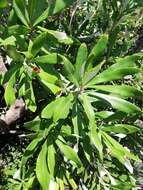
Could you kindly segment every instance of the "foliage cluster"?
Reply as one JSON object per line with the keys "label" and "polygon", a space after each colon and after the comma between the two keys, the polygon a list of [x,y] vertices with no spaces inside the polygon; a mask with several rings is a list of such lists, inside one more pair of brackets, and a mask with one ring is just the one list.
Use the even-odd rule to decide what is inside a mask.
{"label": "foliage cluster", "polygon": [[0,27],[0,41],[1,53],[7,61],[7,65],[8,71],[0,77],[1,85],[7,84],[5,89],[4,96],[7,107],[13,104],[17,99],[22,97],[28,110],[33,113],[32,117],[29,121],[23,122],[21,127],[26,128],[26,135],[31,141],[22,157],[20,167],[17,171],[12,180],[15,190],[25,190],[38,188],[44,190],[59,189],[63,190],[67,188],[76,189],[100,190],[101,189],[125,189],[129,190],[137,187],[134,175],[133,162],[140,162],[142,129],[135,124],[142,116],[142,110],[141,105],[143,98],[142,84],[141,79],[143,71],[141,66],[143,54],[140,50],[130,55],[128,51],[137,35],[135,33],[137,28],[142,25],[143,18],[141,17],[143,9],[141,1],[137,0],[113,0],[109,1],[103,0],[79,0],[75,1],[71,0],[39,0],[13,0],[9,2],[6,0],[0,0],[0,12],[2,25]]}

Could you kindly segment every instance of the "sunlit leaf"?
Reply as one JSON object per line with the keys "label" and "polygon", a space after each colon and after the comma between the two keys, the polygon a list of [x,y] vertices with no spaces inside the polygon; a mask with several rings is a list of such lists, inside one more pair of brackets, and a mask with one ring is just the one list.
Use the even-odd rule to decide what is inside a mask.
{"label": "sunlit leaf", "polygon": [[79,167],[83,166],[82,165],[82,164],[78,156],[74,150],[64,142],[61,140],[57,139],[56,142],[56,143],[61,151],[62,151],[64,155],[67,159],[72,161]]}
{"label": "sunlit leaf", "polygon": [[135,113],[139,112],[137,113],[141,112],[140,108],[133,104],[127,101],[117,97],[109,95],[107,95],[95,92],[93,92],[89,93],[89,94],[99,98],[99,99],[106,100],[104,101],[109,102],[112,107],[120,111],[127,113]]}
{"label": "sunlit leaf", "polygon": [[[55,122],[59,120],[60,119],[64,119],[68,116],[69,112],[72,107],[73,101],[72,103],[73,99],[73,95],[71,94],[69,94],[69,95],[65,97],[61,97],[57,98],[57,99],[46,106],[43,110],[41,114],[42,117],[45,118],[52,118],[53,116],[53,119]],[[61,109],[62,107],[62,111],[58,111]]]}
{"label": "sunlit leaf", "polygon": [[37,159],[36,166],[36,175],[39,182],[43,190],[47,190],[49,186],[50,180],[50,175],[48,170],[47,161],[47,153],[48,149],[47,142],[46,140],[45,143],[43,145],[39,155]]}

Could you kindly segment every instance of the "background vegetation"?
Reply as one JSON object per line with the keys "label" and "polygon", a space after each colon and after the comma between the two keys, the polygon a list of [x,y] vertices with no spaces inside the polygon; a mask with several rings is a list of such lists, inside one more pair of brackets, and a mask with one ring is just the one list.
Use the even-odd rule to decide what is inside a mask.
{"label": "background vegetation", "polygon": [[142,51],[143,45],[143,2],[139,0],[79,0],[75,1],[69,0],[39,0],[0,0],[0,9],[0,88],[0,137],[1,150],[0,163],[0,189],[5,190],[22,190],[35,189],[48,190],[81,189],[94,190],[143,189],[143,176],[142,167],[143,149],[142,145],[143,139],[143,115],[142,111],[143,99],[143,68],[142,63],[143,55]]}

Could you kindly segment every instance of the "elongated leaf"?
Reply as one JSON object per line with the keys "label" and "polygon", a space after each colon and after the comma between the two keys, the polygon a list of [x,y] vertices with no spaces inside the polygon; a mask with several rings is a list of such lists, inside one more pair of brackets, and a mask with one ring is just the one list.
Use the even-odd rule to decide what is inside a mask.
{"label": "elongated leaf", "polygon": [[57,139],[56,141],[56,145],[57,144],[59,148],[67,159],[72,161],[79,167],[83,166],[82,165],[82,164],[78,156],[74,150],[69,146],[61,140]]}
{"label": "elongated leaf", "polygon": [[95,115],[97,118],[105,119],[113,115],[114,113],[115,112],[107,111],[99,111],[101,112],[96,112]]}
{"label": "elongated leaf", "polygon": [[77,78],[78,82],[82,77],[84,73],[85,65],[87,58],[88,50],[87,52],[87,47],[85,43],[81,44],[81,45],[78,50],[78,53],[76,58],[75,71],[75,77]]}
{"label": "elongated leaf", "polygon": [[36,163],[36,175],[39,182],[42,188],[42,190],[47,190],[49,186],[50,180],[50,175],[48,170],[47,161],[47,153],[48,149],[47,145],[47,141],[46,140],[42,147],[42,150],[41,150]]}
{"label": "elongated leaf", "polygon": [[84,110],[87,115],[88,118],[90,122],[89,123],[90,128],[89,129],[89,136],[91,140],[91,141],[95,146],[99,152],[101,160],[102,158],[103,160],[103,155],[102,151],[103,147],[102,146],[101,137],[99,133],[97,132],[97,128],[95,118],[95,114],[92,106],[87,95],[86,94],[82,94],[80,98],[81,98],[83,107],[84,107]]}
{"label": "elongated leaf", "polygon": [[21,0],[14,0],[13,3],[14,9],[18,17],[24,25],[28,27],[29,25],[29,21],[28,14],[26,10],[26,8],[25,1]]}
{"label": "elongated leaf", "polygon": [[36,38],[33,43],[32,47],[31,52],[33,55],[33,56],[37,56],[36,55],[40,50],[43,45],[44,45],[46,37],[47,37],[47,33],[45,32],[41,34],[37,37]]}
{"label": "elongated leaf", "polygon": [[[61,97],[52,102],[45,107],[42,112],[41,115],[44,118],[52,118],[53,116],[53,119],[55,122],[59,120],[60,119],[64,119],[68,116],[69,112],[72,107],[73,101],[72,103],[73,99],[73,95],[71,94],[69,94],[69,95],[65,97]],[[62,107],[62,111],[58,111],[61,110]]]}
{"label": "elongated leaf", "polygon": [[74,134],[77,134],[75,135],[80,136],[80,134],[82,130],[82,119],[80,113],[79,107],[77,106],[79,106],[76,101],[74,105],[73,104],[72,115],[72,121],[74,128]]}
{"label": "elongated leaf", "polygon": [[141,112],[140,108],[127,101],[120,98],[109,95],[101,94],[102,93],[91,92],[93,93],[89,93],[94,96],[102,99],[110,103],[112,107],[120,111],[127,113],[132,113]]}
{"label": "elongated leaf", "polygon": [[55,152],[56,154],[54,146],[52,144],[48,146],[48,154],[47,161],[50,175],[53,176],[54,176],[54,171],[56,162],[55,164]]}
{"label": "elongated leaf", "polygon": [[25,95],[25,102],[28,108],[29,109],[33,112],[35,112],[37,108],[35,97],[33,89],[32,81],[29,80],[28,83],[29,83],[27,88],[28,88]]}
{"label": "elongated leaf", "polygon": [[128,56],[121,58],[117,58],[116,61],[117,63],[114,65],[112,65],[112,68],[116,69],[118,67],[135,67],[136,65],[136,61],[141,57],[139,55],[135,54],[133,55]]}
{"label": "elongated leaf", "polygon": [[24,153],[22,159],[21,163],[21,167],[25,165],[29,158],[31,158],[35,152],[36,152],[39,147],[39,145],[42,140],[42,138],[37,138],[35,139],[29,144]]}
{"label": "elongated leaf", "polygon": [[50,54],[42,56],[40,56],[34,59],[35,61],[35,62],[43,64],[47,64],[45,63],[50,64],[57,64],[57,54],[55,53],[50,53]]}
{"label": "elongated leaf", "polygon": [[116,94],[122,97],[139,97],[137,96],[143,97],[143,93],[142,91],[135,88],[131,86],[125,85],[96,85],[92,86],[92,88],[96,88],[95,89],[111,93]]}
{"label": "elongated leaf", "polygon": [[32,24],[33,26],[33,24],[37,19],[38,18],[39,18],[45,9],[46,4],[46,0],[39,0],[41,1],[33,0],[28,0],[28,7],[29,17]]}
{"label": "elongated leaf", "polygon": [[95,114],[92,106],[90,100],[89,102],[89,98],[86,94],[82,94],[80,97],[81,101],[82,99],[82,104],[84,108],[84,110],[90,122],[90,124],[91,122],[93,126],[94,124],[96,128]]}
{"label": "elongated leaf", "polygon": [[58,31],[53,30],[49,30],[45,28],[38,26],[38,29],[44,32],[46,32],[50,35],[54,37],[54,38],[58,40],[59,43],[63,43],[69,45],[73,43],[73,40],[69,37],[68,37],[66,33]]}
{"label": "elongated leaf", "polygon": [[[8,28],[8,34],[11,35],[25,35],[29,32],[29,28],[23,25],[19,25],[18,24],[10,26]],[[15,40],[16,42],[16,39]]]}
{"label": "elongated leaf", "polygon": [[75,69],[71,62],[65,57],[61,55],[59,55],[59,57],[62,61],[64,66],[64,70],[65,76],[66,77],[77,86],[78,86],[78,84],[77,79],[76,79],[74,74],[75,70]]}
{"label": "elongated leaf", "polygon": [[45,88],[46,90],[47,88],[50,89],[53,94],[56,94],[60,92],[61,90],[61,88],[54,84],[50,83],[46,81],[41,78],[39,78],[41,83]]}
{"label": "elongated leaf", "polygon": [[11,36],[3,40],[0,38],[0,46],[5,46],[10,45],[15,46],[15,44],[16,38],[13,36]]}
{"label": "elongated leaf", "polygon": [[61,11],[66,7],[70,5],[75,1],[73,0],[65,0],[67,1],[63,0],[51,0],[53,1],[49,1],[49,11],[48,11],[50,16],[51,15],[52,15],[57,13]]}
{"label": "elongated leaf", "polygon": [[102,129],[103,130],[107,132],[111,132],[125,134],[129,134],[134,133],[140,130],[140,129],[134,126],[125,124],[114,124],[116,125],[111,125],[103,126]]}
{"label": "elongated leaf", "polygon": [[99,74],[95,77],[88,83],[87,84],[86,86],[89,87],[95,84],[97,84],[110,81],[114,80],[118,80],[123,78],[124,77],[128,75],[132,75],[139,72],[139,69],[138,68],[134,68],[130,67],[132,68],[116,68],[116,70],[114,69],[115,70],[110,69],[110,68],[106,70]]}
{"label": "elongated leaf", "polygon": [[6,103],[8,106],[13,104],[15,102],[16,98],[15,92],[14,85],[16,81],[16,73],[14,73],[11,77],[6,86],[4,96]]}
{"label": "elongated leaf", "polygon": [[90,66],[93,62],[95,60],[101,56],[104,52],[107,46],[108,38],[109,37],[105,34],[101,36],[97,43],[93,48],[90,54],[89,55],[87,62],[87,67],[91,67]]}
{"label": "elongated leaf", "polygon": [[50,73],[43,71],[45,70],[40,69],[40,70],[37,74],[39,79],[40,77],[41,80],[45,80],[44,81],[49,83],[54,84],[56,83],[58,79],[57,76],[53,75],[55,74],[50,74]]}
{"label": "elongated leaf", "polygon": [[69,183],[73,189],[74,190],[78,189],[77,188],[77,186],[74,180],[68,171],[67,169],[66,172],[66,177]]}
{"label": "elongated leaf", "polygon": [[125,165],[126,161],[127,158],[132,159],[137,161],[138,159],[139,161],[139,158],[131,153],[120,144],[114,139],[104,132],[103,131],[101,132],[103,137],[105,141],[104,141],[107,146],[110,150],[112,155],[116,157],[123,165],[124,163]]}
{"label": "elongated leaf", "polygon": [[83,87],[85,85],[95,77],[101,69],[105,62],[105,60],[103,61],[97,65],[93,68],[87,71],[84,76],[83,79]]}
{"label": "elongated leaf", "polygon": [[35,26],[39,24],[41,22],[48,18],[49,11],[48,13],[49,8],[48,8],[44,11],[43,12],[35,21],[34,20],[33,26]]}

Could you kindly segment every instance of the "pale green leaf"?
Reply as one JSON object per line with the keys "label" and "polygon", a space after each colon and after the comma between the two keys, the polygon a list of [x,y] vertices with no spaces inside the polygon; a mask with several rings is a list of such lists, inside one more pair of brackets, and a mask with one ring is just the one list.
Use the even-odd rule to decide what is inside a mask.
{"label": "pale green leaf", "polygon": [[81,45],[78,50],[77,56],[76,57],[75,72],[75,77],[76,77],[78,81],[80,81],[84,73],[85,65],[87,58],[88,53],[86,44],[84,43],[82,44]]}
{"label": "pale green leaf", "polygon": [[108,92],[114,94],[118,95],[122,97],[143,97],[143,93],[142,91],[135,88],[131,86],[125,85],[93,85],[92,88],[102,91]]}
{"label": "pale green leaf", "polygon": [[102,126],[102,130],[107,132],[111,132],[125,134],[129,134],[134,133],[140,130],[140,129],[134,126],[125,124],[116,124],[114,125],[108,125]]}
{"label": "pale green leaf", "polygon": [[47,64],[45,63],[50,64],[57,64],[57,54],[55,53],[49,53],[48,55],[40,56],[35,58],[34,60],[36,63]]}
{"label": "pale green leaf", "polygon": [[[55,100],[46,106],[43,110],[41,114],[42,117],[45,118],[52,118],[53,116],[53,119],[55,122],[59,120],[60,119],[64,119],[68,116],[69,112],[72,107],[73,101],[73,95],[71,94],[67,95],[69,96],[64,97],[60,97]],[[62,111],[58,111],[61,110],[62,107]]]}
{"label": "pale green leaf", "polygon": [[60,139],[58,139],[56,140],[56,144],[57,144],[59,148],[67,159],[73,161],[78,167],[82,167],[82,164],[77,154],[73,149]]}
{"label": "pale green leaf", "polygon": [[36,175],[39,182],[42,188],[42,190],[48,190],[49,185],[50,181],[50,175],[48,170],[47,161],[47,153],[48,149],[47,142],[46,140],[45,143],[43,145],[39,155],[36,162]]}
{"label": "pale green leaf", "polygon": [[141,112],[140,108],[133,104],[127,101],[117,97],[109,95],[107,95],[95,92],[93,92],[89,93],[89,94],[98,98],[104,100],[109,103],[110,103],[111,106],[116,109],[123,112],[128,113],[135,113],[139,112],[137,113]]}

